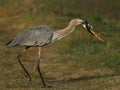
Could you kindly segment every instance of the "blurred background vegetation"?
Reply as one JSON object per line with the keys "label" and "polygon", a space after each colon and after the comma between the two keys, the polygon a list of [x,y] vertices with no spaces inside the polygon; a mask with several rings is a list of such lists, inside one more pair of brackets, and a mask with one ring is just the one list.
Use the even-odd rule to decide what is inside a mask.
{"label": "blurred background vegetation", "polygon": [[[31,27],[36,26],[43,24],[47,24],[54,30],[63,28],[68,25],[69,21],[74,18],[80,18],[84,20],[86,19],[95,28],[96,32],[100,33],[106,41],[104,43],[100,42],[94,38],[85,30],[81,27],[77,27],[77,29],[69,36],[64,39],[57,42],[46,48],[44,48],[42,56],[42,63],[47,65],[42,65],[43,72],[45,77],[47,81],[51,80],[63,80],[67,79],[80,77],[84,76],[88,77],[91,75],[96,75],[100,74],[105,75],[107,74],[118,75],[112,78],[114,81],[109,82],[110,78],[105,81],[105,78],[100,81],[97,79],[93,80],[89,80],[90,83],[97,82],[97,86],[92,86],[87,84],[79,86],[82,82],[77,82],[77,87],[70,87],[69,83],[67,88],[74,88],[76,89],[81,88],[86,90],[89,88],[93,89],[98,88],[101,90],[101,88],[105,88],[109,89],[114,87],[115,90],[119,90],[119,84],[120,80],[118,74],[119,76],[120,70],[120,15],[120,0],[71,0],[73,1],[67,0],[0,0],[0,74],[0,88],[2,89],[9,88],[7,89],[14,88],[19,89],[20,86],[24,87],[24,82],[22,75],[18,75],[21,73],[24,74],[17,64],[16,56],[18,52],[20,52],[21,48],[14,48],[8,49],[4,46],[9,40],[22,31],[26,29]],[[32,69],[33,64],[36,64],[37,54],[36,49],[31,49],[23,56],[23,60],[27,66],[28,70]],[[29,88],[34,90],[39,87],[33,85]],[[36,78],[39,78],[35,73]],[[106,85],[107,81],[110,83]],[[111,88],[107,86],[112,85]],[[103,81],[104,85],[100,82]],[[54,75],[53,72],[57,72]]]}

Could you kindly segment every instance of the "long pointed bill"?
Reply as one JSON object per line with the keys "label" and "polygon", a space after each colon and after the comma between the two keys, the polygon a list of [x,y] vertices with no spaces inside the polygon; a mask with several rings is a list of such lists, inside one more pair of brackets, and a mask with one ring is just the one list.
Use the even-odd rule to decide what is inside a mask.
{"label": "long pointed bill", "polygon": [[99,40],[103,42],[104,41],[98,34],[94,32],[92,27],[86,22],[88,21],[85,21],[85,26],[88,31],[89,32],[95,37]]}

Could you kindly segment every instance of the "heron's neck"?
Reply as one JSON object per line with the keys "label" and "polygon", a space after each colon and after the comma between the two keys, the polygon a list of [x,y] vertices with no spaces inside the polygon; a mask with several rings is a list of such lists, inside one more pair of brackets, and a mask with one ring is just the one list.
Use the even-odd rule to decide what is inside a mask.
{"label": "heron's neck", "polygon": [[74,31],[75,27],[75,25],[73,25],[69,24],[66,28],[59,30],[53,32],[53,36],[52,40],[53,42],[57,40],[61,39],[68,35],[72,32]]}

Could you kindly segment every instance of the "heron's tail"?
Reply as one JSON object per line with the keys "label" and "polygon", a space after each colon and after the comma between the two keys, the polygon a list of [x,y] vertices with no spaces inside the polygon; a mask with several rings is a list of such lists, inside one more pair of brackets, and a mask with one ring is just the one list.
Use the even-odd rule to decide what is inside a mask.
{"label": "heron's tail", "polygon": [[13,39],[11,40],[10,41],[6,43],[6,47],[8,48],[13,46],[12,43]]}

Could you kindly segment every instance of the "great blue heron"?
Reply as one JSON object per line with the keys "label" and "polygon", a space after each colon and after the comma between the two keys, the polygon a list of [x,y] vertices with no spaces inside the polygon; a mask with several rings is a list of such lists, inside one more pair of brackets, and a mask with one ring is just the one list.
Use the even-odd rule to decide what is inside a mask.
{"label": "great blue heron", "polygon": [[42,47],[54,42],[55,41],[60,39],[68,35],[72,32],[74,31],[75,27],[79,25],[83,25],[83,27],[87,29],[91,34],[101,41],[104,41],[99,35],[94,32],[93,31],[93,27],[89,24],[88,23],[86,20],[76,19],[72,19],[66,28],[60,30],[52,31],[49,27],[45,25],[41,25],[36,27],[31,28],[19,34],[14,38],[7,43],[6,46],[7,47],[21,46],[25,47],[23,51],[18,54],[17,59],[19,63],[29,78],[30,83],[31,81],[31,76],[26,69],[22,63],[20,59],[21,56],[23,52],[25,52],[28,48],[33,47],[38,47],[38,56],[37,69],[39,73],[41,79],[44,87],[46,86],[46,84],[42,75],[40,67],[40,61],[41,49]]}

